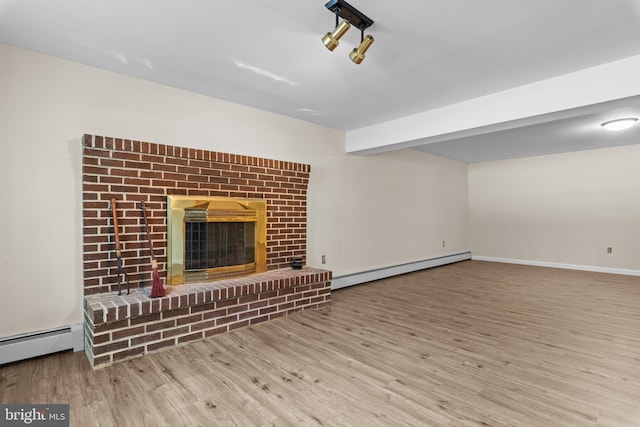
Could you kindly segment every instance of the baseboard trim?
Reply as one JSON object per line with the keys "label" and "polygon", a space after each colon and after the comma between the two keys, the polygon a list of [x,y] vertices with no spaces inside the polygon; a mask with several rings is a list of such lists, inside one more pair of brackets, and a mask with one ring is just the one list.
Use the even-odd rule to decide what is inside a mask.
{"label": "baseboard trim", "polygon": [[62,351],[73,349],[73,351],[83,351],[84,347],[84,339],[83,324],[78,324],[67,327],[4,338],[0,340],[0,365],[5,364]]}
{"label": "baseboard trim", "polygon": [[335,277],[332,280],[332,284],[331,289],[334,290],[382,279],[398,275],[440,266],[457,262],[468,260],[472,258],[471,251],[462,253],[450,255],[418,261],[377,269],[346,275]]}
{"label": "baseboard trim", "polygon": [[634,276],[640,276],[640,270],[625,269],[604,267],[581,265],[538,261],[515,259],[480,256],[473,255],[471,260],[505,263],[554,268],[567,269],[594,272],[616,274]]}

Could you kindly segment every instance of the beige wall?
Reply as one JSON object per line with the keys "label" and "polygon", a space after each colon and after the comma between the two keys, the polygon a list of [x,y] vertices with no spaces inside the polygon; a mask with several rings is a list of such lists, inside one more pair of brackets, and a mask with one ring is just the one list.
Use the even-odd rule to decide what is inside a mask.
{"label": "beige wall", "polygon": [[[0,302],[0,337],[64,326],[81,322],[82,287],[81,282],[81,161],[80,136],[86,133],[308,163],[312,165],[309,193],[308,264],[333,270],[336,276],[468,250],[467,237],[467,168],[464,164],[412,151],[401,151],[368,157],[345,155],[343,132],[176,89],[9,47],[0,44],[0,140],[3,153],[0,157],[0,178],[3,200],[0,216],[0,276],[2,291]],[[327,258],[326,266],[319,263],[323,253]]]}
{"label": "beige wall", "polygon": [[[640,145],[511,160],[469,164],[469,193],[470,245],[474,256],[479,256],[619,269],[640,270]],[[605,253],[608,246],[614,248],[611,254]]]}
{"label": "beige wall", "polygon": [[[315,241],[308,249],[309,259],[318,265],[322,248],[331,248],[331,253],[325,253],[336,276],[468,251],[467,168],[466,164],[410,150],[404,150],[369,156],[346,155],[341,148],[332,161],[316,159],[312,167],[311,180],[314,191],[310,191],[310,233]],[[322,176],[314,175],[315,165],[327,170]],[[443,239],[447,246],[441,247]]]}

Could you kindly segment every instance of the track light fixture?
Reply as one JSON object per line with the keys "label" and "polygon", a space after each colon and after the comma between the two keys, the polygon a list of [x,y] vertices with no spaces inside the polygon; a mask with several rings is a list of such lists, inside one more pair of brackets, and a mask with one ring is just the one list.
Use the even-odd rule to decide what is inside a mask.
{"label": "track light fixture", "polygon": [[[332,52],[337,47],[340,39],[352,25],[360,29],[361,33],[361,42],[359,46],[351,51],[349,55],[351,59],[354,63],[359,64],[365,59],[365,54],[375,39],[370,35],[364,36],[364,30],[372,25],[375,22],[363,14],[344,0],[331,0],[325,4],[325,7],[335,14],[336,18],[336,28],[331,32],[326,34],[322,39],[324,45]],[[340,17],[344,20],[339,22]]]}

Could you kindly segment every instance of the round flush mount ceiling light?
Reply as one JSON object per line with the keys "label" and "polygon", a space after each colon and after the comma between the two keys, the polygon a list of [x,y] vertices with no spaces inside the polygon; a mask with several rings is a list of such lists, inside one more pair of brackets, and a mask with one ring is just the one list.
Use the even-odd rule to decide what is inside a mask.
{"label": "round flush mount ceiling light", "polygon": [[634,125],[638,122],[638,118],[622,118],[619,119],[608,121],[601,124],[606,130],[617,131],[626,129]]}

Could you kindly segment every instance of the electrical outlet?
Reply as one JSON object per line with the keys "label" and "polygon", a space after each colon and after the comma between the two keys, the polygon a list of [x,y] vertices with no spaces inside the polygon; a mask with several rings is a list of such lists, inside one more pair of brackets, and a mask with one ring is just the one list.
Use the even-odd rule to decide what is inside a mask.
{"label": "electrical outlet", "polygon": [[326,264],[326,259],[325,255],[322,255],[321,260],[322,264]]}
{"label": "electrical outlet", "polygon": [[612,247],[607,247],[607,253],[610,254],[612,253]]}
{"label": "electrical outlet", "polygon": [[442,247],[446,247],[446,243],[443,239],[442,243]]}

